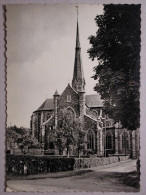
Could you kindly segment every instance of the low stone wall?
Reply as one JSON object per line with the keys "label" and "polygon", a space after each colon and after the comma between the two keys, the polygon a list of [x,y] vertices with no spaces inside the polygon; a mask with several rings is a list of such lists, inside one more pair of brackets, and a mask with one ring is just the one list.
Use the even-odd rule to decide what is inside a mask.
{"label": "low stone wall", "polygon": [[96,167],[109,164],[115,163],[121,161],[127,160],[130,157],[126,156],[119,156],[121,157],[115,156],[117,157],[107,157],[91,158],[75,158],[74,170],[75,169],[85,168]]}
{"label": "low stone wall", "polygon": [[129,159],[129,156],[119,156],[120,160],[120,161],[124,161]]}
{"label": "low stone wall", "polygon": [[76,158],[72,157],[68,158],[66,157],[52,156],[47,156],[23,155],[7,155],[6,158],[6,171],[7,175],[28,175],[35,174],[52,172],[65,171],[69,171],[77,169],[94,167],[98,167],[104,165],[115,163],[121,161],[127,160],[129,156],[120,156],[106,157],[86,158]]}

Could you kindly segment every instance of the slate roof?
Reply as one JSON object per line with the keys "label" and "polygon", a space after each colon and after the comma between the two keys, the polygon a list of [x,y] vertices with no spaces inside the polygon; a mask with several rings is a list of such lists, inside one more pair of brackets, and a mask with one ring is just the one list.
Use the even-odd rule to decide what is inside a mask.
{"label": "slate roof", "polygon": [[94,94],[90,95],[86,95],[85,98],[85,102],[88,107],[103,107],[103,104],[99,94]]}
{"label": "slate roof", "polygon": [[[86,95],[85,98],[85,102],[88,108],[89,107],[103,107],[102,100],[100,99],[100,95],[98,94],[93,94],[91,95]],[[42,105],[35,111],[33,112],[41,111],[50,110],[54,110],[54,106],[53,99],[46,99]]]}
{"label": "slate roof", "polygon": [[40,111],[50,110],[54,110],[54,106],[53,99],[46,99],[44,102],[35,112]]}

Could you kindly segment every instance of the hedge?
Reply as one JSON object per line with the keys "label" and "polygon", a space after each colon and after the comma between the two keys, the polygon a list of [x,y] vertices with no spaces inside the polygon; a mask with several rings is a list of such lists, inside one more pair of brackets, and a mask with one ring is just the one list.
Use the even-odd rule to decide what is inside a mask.
{"label": "hedge", "polygon": [[67,171],[72,171],[70,170],[85,168],[96,167],[109,164],[115,163],[121,161],[126,160],[130,157],[126,156],[119,156],[121,157],[115,156],[110,157],[82,158],[78,158],[72,157],[68,158],[56,156],[36,156],[28,155],[30,156],[18,155],[7,155],[6,158],[6,169],[7,175],[26,175],[52,172]]}
{"label": "hedge", "polygon": [[26,175],[42,173],[54,172],[63,171],[69,171],[74,169],[74,162],[75,162],[74,158],[51,158],[47,156],[33,156],[15,155],[7,155],[6,158],[6,169],[7,175],[11,174],[14,175]]}

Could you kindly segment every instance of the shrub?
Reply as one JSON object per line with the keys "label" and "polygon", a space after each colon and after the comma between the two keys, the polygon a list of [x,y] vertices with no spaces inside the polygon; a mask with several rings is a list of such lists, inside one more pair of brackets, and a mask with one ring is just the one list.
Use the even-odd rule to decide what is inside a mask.
{"label": "shrub", "polygon": [[44,173],[53,172],[64,171],[68,171],[73,170],[74,166],[74,158],[58,158],[46,156],[35,156],[13,155],[7,155],[6,158],[6,171],[9,176],[9,174],[16,175],[23,175],[28,174],[26,175],[33,174]]}

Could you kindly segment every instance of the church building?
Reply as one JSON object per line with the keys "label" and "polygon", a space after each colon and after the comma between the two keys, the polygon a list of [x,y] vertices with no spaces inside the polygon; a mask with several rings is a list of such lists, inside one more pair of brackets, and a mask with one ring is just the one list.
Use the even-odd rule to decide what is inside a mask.
{"label": "church building", "polygon": [[[84,76],[83,66],[81,58],[81,49],[79,35],[79,29],[78,22],[77,20],[76,43],[75,54],[74,69],[72,81],[72,84],[68,84],[62,94],[59,94],[57,90],[55,92],[53,97],[49,99],[46,99],[43,103],[38,109],[34,111],[31,117],[31,130],[32,136],[36,138],[42,145],[42,149],[44,154],[59,155],[59,150],[54,142],[54,132],[57,127],[58,123],[58,118],[59,110],[63,109],[71,112],[75,118],[79,118],[83,124],[83,129],[86,135],[87,141],[86,151],[92,153],[97,156],[120,155],[129,155],[134,158],[138,156],[139,146],[139,130],[129,131],[123,128],[122,128],[121,124],[117,123],[115,124],[113,120],[109,118],[103,112],[103,103],[101,99],[99,94],[90,95],[86,95],[86,84]],[[69,155],[76,155],[76,153],[71,151]],[[63,155],[66,155],[65,150]]]}

